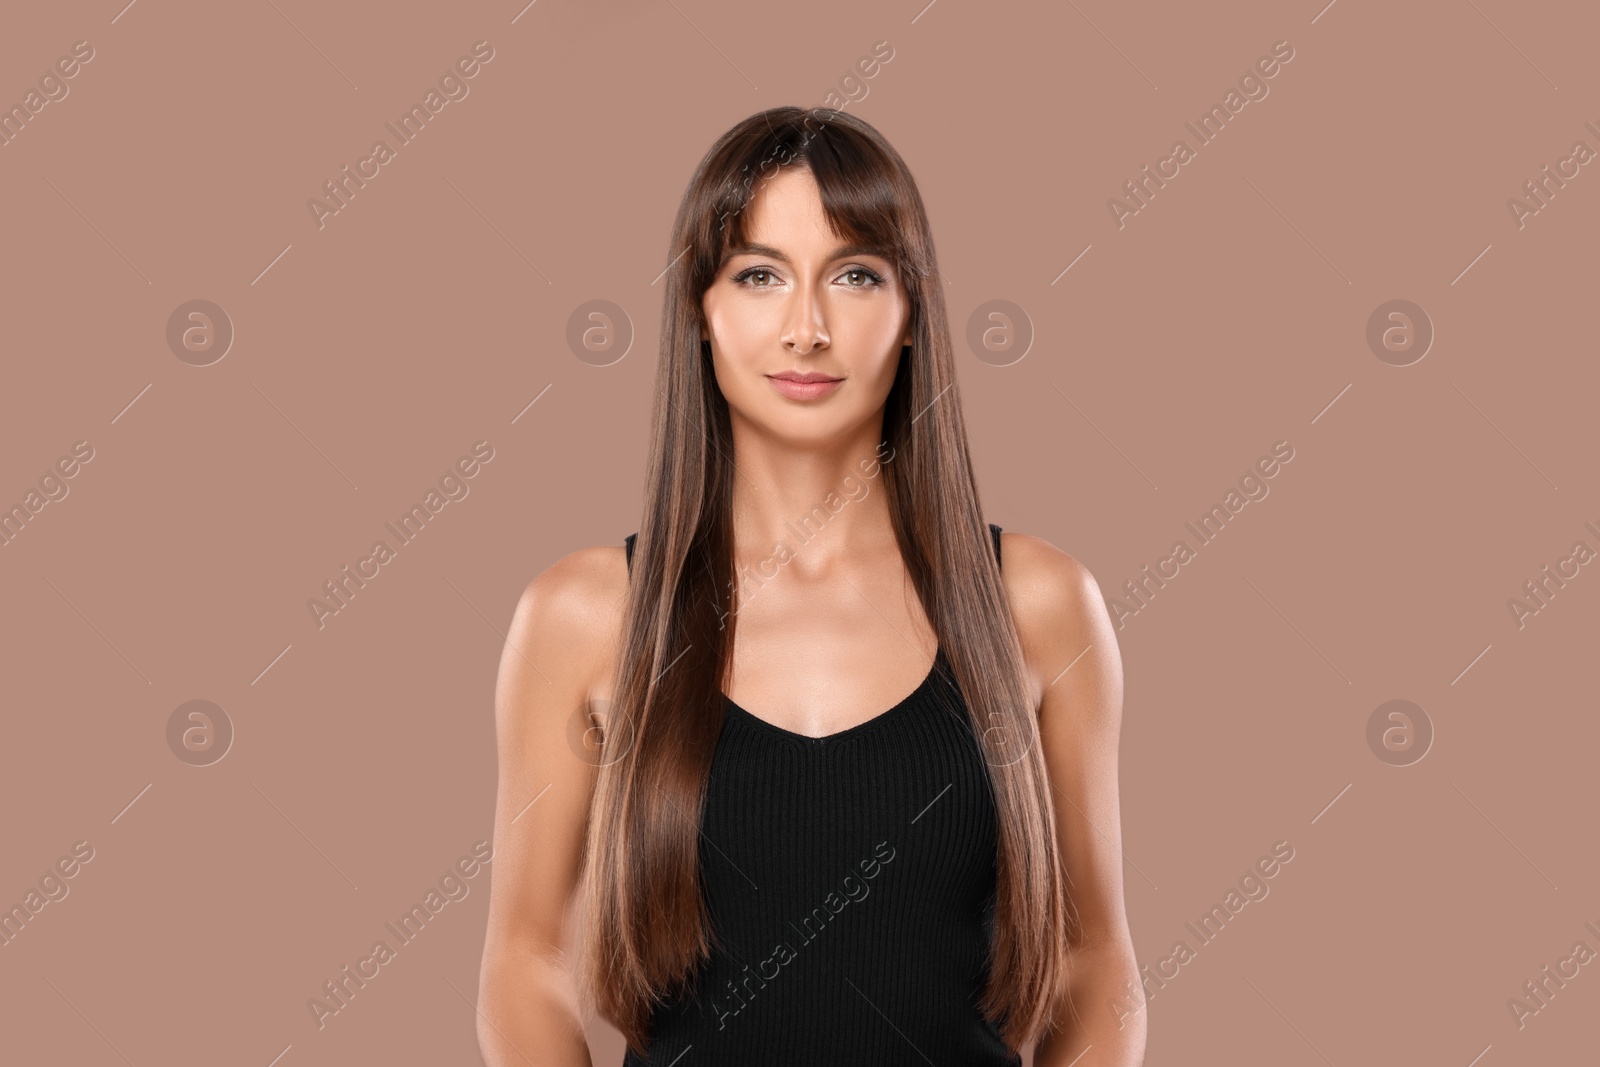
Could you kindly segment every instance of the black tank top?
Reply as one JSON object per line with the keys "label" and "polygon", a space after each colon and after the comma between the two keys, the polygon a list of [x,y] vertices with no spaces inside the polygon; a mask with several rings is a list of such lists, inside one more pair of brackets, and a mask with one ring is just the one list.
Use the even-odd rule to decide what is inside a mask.
{"label": "black tank top", "polygon": [[[822,738],[810,738],[767,723],[723,696],[727,714],[713,758],[699,841],[702,886],[714,930],[713,955],[696,973],[691,989],[653,1013],[646,1059],[628,1050],[622,1067],[926,1066],[929,1062],[974,1067],[1020,1067],[1022,1057],[1008,1049],[976,1006],[987,975],[987,954],[992,936],[997,836],[992,784],[942,645],[925,680],[901,701],[872,719]],[[998,562],[1001,528],[989,523]],[[624,539],[630,568],[637,533]]]}

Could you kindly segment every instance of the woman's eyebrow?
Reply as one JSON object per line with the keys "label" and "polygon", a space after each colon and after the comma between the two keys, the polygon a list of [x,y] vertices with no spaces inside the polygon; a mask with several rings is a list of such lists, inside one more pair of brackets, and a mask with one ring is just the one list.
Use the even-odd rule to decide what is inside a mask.
{"label": "woman's eyebrow", "polygon": [[[775,259],[789,263],[788,257],[781,251],[773,247],[760,244],[748,244],[727,250],[726,257],[731,258],[741,255],[756,255]],[[887,258],[887,251],[863,245],[844,245],[833,250],[828,257],[829,261],[853,256],[870,255]]]}

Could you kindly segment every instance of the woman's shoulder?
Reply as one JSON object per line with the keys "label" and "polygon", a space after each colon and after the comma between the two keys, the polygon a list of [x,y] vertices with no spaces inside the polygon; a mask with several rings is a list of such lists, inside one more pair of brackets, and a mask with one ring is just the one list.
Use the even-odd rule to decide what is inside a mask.
{"label": "woman's shoulder", "polygon": [[1079,585],[1085,580],[1094,581],[1087,567],[1074,556],[1042,537],[1002,527],[1000,554],[1003,575],[1016,579],[1021,586],[1053,586],[1058,592],[1062,587]]}
{"label": "woman's shoulder", "polygon": [[579,621],[598,606],[608,605],[626,595],[628,581],[628,567],[624,543],[619,540],[616,544],[588,546],[574,550],[556,559],[531,579],[523,593],[524,600],[534,600],[544,611],[571,616],[567,621]]}
{"label": "woman's shoulder", "polygon": [[628,567],[623,543],[582,547],[557,558],[534,576],[522,590],[512,627],[528,647],[539,650],[538,661],[558,659],[569,664],[581,664],[597,672],[594,677],[585,679],[585,688],[595,682],[620,633],[628,585]]}
{"label": "woman's shoulder", "polygon": [[1001,536],[1001,576],[1016,625],[1025,647],[1052,649],[1046,658],[1054,660],[1059,645],[1067,648],[1101,627],[1102,620],[1109,617],[1098,583],[1087,566],[1074,556],[1043,537],[1003,529]]}

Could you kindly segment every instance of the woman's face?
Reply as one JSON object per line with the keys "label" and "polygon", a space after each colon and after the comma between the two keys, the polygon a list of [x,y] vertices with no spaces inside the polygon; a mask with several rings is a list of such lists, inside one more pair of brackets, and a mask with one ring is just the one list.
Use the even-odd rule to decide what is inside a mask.
{"label": "woman's face", "polygon": [[[910,298],[886,257],[850,249],[829,230],[815,181],[808,169],[792,165],[761,185],[745,210],[746,248],[730,250],[702,301],[716,380],[733,414],[785,438],[818,441],[842,437],[880,415],[894,380],[902,346],[910,344]],[[783,375],[820,375],[829,380],[818,384],[785,382]]]}

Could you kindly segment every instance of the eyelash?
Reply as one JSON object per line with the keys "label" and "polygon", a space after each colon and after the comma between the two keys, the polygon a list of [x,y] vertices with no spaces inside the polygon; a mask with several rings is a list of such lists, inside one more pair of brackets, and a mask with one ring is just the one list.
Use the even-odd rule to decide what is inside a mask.
{"label": "eyelash", "polygon": [[[876,272],[863,266],[855,266],[845,270],[844,274],[863,274],[869,279],[869,283],[857,286],[845,286],[849,288],[870,289],[884,284],[884,278]],[[755,266],[746,269],[733,276],[730,280],[735,284],[744,286],[748,278],[754,274],[763,273],[770,275],[776,274],[771,268]],[[752,288],[764,288],[770,286],[746,286]]]}

